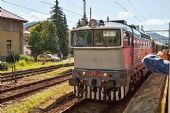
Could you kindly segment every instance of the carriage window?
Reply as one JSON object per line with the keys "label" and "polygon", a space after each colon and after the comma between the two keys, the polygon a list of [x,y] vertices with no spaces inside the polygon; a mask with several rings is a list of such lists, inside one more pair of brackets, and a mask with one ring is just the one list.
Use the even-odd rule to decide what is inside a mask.
{"label": "carriage window", "polygon": [[81,46],[79,47],[87,46],[91,46],[92,44],[92,31],[90,30],[84,30],[80,31],[75,31],[71,33],[71,38],[72,36],[71,41],[72,46]]}

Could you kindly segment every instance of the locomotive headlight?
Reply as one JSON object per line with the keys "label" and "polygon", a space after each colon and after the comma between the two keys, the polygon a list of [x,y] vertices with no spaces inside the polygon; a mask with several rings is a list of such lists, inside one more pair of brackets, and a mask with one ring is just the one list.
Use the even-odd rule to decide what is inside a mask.
{"label": "locomotive headlight", "polygon": [[82,72],[82,75],[85,75],[86,73],[87,72]]}
{"label": "locomotive headlight", "polygon": [[107,73],[103,73],[103,76],[106,77],[109,75]]}

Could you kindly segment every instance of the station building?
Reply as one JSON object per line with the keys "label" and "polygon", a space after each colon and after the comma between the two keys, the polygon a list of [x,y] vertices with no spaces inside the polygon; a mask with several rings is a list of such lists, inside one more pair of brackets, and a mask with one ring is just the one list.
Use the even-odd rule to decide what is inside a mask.
{"label": "station building", "polygon": [[23,23],[27,22],[28,21],[24,19],[4,9],[0,7],[0,55],[4,55],[12,52],[16,54],[20,54],[23,53],[24,43],[24,36],[23,32],[24,28],[23,27]]}

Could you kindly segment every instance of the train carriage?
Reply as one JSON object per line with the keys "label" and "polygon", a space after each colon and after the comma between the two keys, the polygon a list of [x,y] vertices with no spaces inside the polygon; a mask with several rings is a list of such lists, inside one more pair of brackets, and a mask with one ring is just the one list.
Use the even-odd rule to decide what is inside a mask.
{"label": "train carriage", "polygon": [[125,21],[111,21],[107,22],[99,21],[93,19],[89,22],[89,26],[74,29],[70,31],[70,45],[74,52],[74,63],[75,61],[72,77],[69,81],[69,85],[74,86],[74,92],[78,97],[82,97],[94,99],[105,100],[115,100],[113,101],[121,100],[126,95],[129,90],[132,90],[135,83],[139,81],[142,76],[146,73],[146,70],[142,64],[141,59],[147,54],[153,51],[152,48],[152,41],[149,36],[142,32],[141,32],[133,27],[127,25]]}

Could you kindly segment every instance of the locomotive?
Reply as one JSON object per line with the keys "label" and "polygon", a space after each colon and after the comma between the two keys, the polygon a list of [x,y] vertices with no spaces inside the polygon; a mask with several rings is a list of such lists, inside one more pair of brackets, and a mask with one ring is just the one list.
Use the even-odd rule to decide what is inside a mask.
{"label": "locomotive", "polygon": [[133,26],[127,25],[126,21],[122,20],[108,21],[98,21],[94,19],[89,21],[89,25],[71,30],[69,34],[70,40],[70,45],[73,50],[74,54],[74,67],[72,77],[69,81],[69,85],[74,86],[74,92],[77,97],[81,97],[100,100],[105,100],[118,101],[124,98],[128,92],[134,89],[135,84],[139,82],[140,80],[148,71],[141,62],[142,58],[146,55],[150,53],[158,51],[163,45],[160,44],[151,39],[151,37],[143,32],[144,31],[139,30]]}

